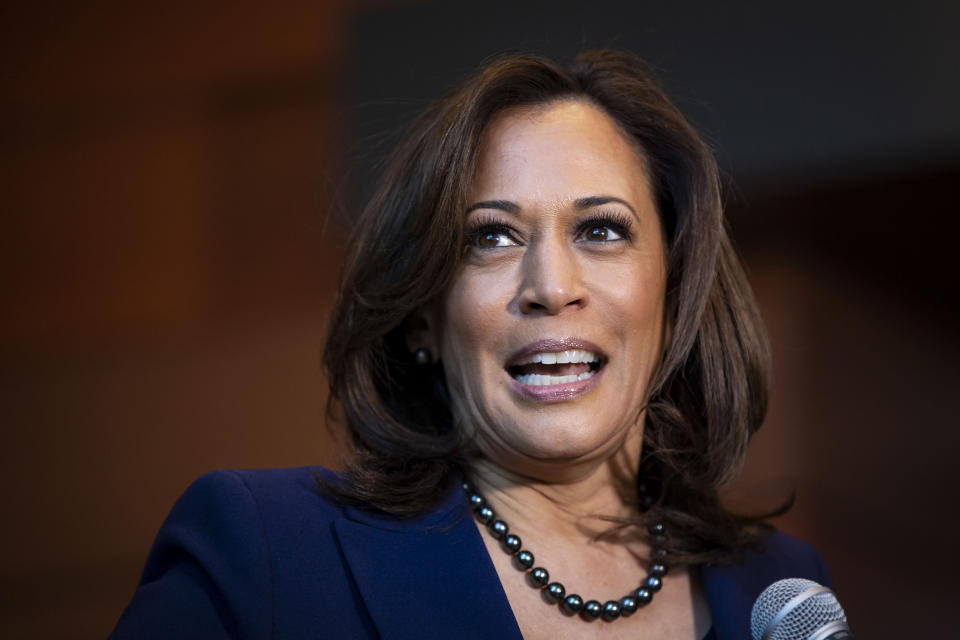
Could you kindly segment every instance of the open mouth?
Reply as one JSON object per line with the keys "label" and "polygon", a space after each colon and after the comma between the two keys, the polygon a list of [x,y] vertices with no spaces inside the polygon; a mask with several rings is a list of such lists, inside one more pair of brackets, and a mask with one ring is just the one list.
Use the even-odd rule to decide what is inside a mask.
{"label": "open mouth", "polygon": [[571,349],[554,352],[538,352],[517,360],[506,367],[508,373],[521,384],[529,386],[546,386],[564,384],[587,380],[595,375],[606,363],[606,359],[599,355],[590,351],[579,349]]}

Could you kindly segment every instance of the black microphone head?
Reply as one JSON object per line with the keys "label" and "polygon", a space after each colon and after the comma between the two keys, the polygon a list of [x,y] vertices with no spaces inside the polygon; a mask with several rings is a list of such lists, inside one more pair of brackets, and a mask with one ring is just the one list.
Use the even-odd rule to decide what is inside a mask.
{"label": "black microphone head", "polygon": [[849,631],[845,614],[833,592],[813,581],[799,578],[790,578],[774,582],[763,591],[754,604],[751,616],[751,633],[754,640],[809,640],[813,638],[827,638],[835,632]]}

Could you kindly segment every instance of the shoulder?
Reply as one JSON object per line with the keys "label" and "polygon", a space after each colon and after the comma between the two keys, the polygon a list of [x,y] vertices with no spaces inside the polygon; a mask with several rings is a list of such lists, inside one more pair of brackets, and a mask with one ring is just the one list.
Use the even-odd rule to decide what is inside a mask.
{"label": "shoulder", "polygon": [[811,545],[778,531],[765,540],[758,548],[745,553],[740,562],[727,566],[703,566],[700,572],[703,588],[709,602],[719,637],[750,637],[749,618],[753,604],[766,587],[779,580],[787,578],[805,578],[827,586],[831,586],[831,580],[821,557]]}
{"label": "shoulder", "polygon": [[785,533],[778,531],[762,542],[758,548],[746,552],[739,563],[728,566],[706,566],[701,571],[705,582],[719,582],[738,585],[740,591],[755,598],[771,583],[782,578],[797,577],[809,579],[829,586],[831,582],[825,566],[819,554],[812,546]]}
{"label": "shoulder", "polygon": [[482,637],[506,637],[501,631],[517,631],[506,598],[492,598],[485,606],[462,608],[462,593],[450,589],[450,583],[469,584],[495,594],[499,583],[491,564],[482,562],[486,552],[456,478],[452,478],[436,508],[417,517],[401,519],[369,508],[340,505],[321,489],[346,480],[318,466],[292,469],[214,471],[195,480],[179,499],[158,534],[139,585],[111,638],[279,638],[333,637],[342,638],[392,637],[397,638],[452,637],[464,628],[496,630]]}
{"label": "shoulder", "polygon": [[307,507],[313,512],[319,511],[333,517],[342,510],[324,495],[318,480],[330,483],[339,481],[336,474],[322,467],[311,466],[279,469],[246,469],[218,470],[202,475],[189,486],[174,508],[174,512],[183,505],[190,505],[196,502],[226,507],[245,504],[260,512],[279,512]]}
{"label": "shoulder", "polygon": [[244,565],[268,578],[275,589],[279,578],[285,583],[288,572],[294,573],[304,563],[316,565],[318,570],[330,570],[335,545],[334,524],[344,519],[345,509],[325,495],[319,481],[331,484],[341,481],[335,473],[320,467],[301,467],[284,469],[219,470],[205,474],[193,482],[179,499],[159,532],[146,567],[165,565],[154,562],[159,549],[188,545],[187,551],[204,562],[219,556],[237,565]]}
{"label": "shoulder", "polygon": [[219,470],[202,475],[191,484],[176,502],[159,533],[151,557],[163,543],[176,541],[180,545],[187,543],[191,552],[197,553],[206,550],[197,546],[201,541],[219,550],[226,543],[242,544],[247,551],[256,542],[272,547],[275,539],[297,523],[298,517],[309,517],[314,525],[339,517],[341,509],[323,496],[317,481],[318,477],[331,481],[336,477],[331,471],[317,467],[301,467],[286,469],[239,470]]}
{"label": "shoulder", "polygon": [[780,574],[790,574],[783,577],[805,577],[830,587],[831,580],[821,557],[814,547],[809,544],[782,532],[777,531],[765,541],[758,550],[748,553],[744,565],[748,567],[766,567],[769,572]]}
{"label": "shoulder", "polygon": [[208,473],[195,480],[176,502],[157,534],[136,592],[115,631],[115,638],[186,637],[210,638],[227,637],[271,637],[279,615],[289,604],[286,589],[304,587],[299,581],[283,578],[294,572],[298,562],[308,558],[317,572],[327,578],[320,584],[344,585],[333,578],[342,574],[333,546],[331,525],[341,515],[341,508],[323,496],[316,477],[335,482],[335,474],[315,466],[289,469],[257,470],[222,470]]}
{"label": "shoulder", "polygon": [[188,488],[181,499],[205,496],[229,497],[247,494],[265,497],[295,497],[304,499],[310,496],[319,496],[317,478],[334,482],[338,475],[327,469],[315,466],[302,467],[271,469],[223,469],[210,472],[200,476]]}

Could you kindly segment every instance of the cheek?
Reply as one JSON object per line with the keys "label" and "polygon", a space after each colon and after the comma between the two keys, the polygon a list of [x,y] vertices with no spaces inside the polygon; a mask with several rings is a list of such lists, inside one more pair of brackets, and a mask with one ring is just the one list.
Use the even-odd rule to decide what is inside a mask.
{"label": "cheek", "polygon": [[636,373],[646,376],[659,359],[663,336],[664,292],[665,283],[662,270],[654,268],[626,270],[606,280],[606,285],[598,291],[603,297],[605,307],[613,326],[620,327],[620,346],[633,362],[644,365]]}
{"label": "cheek", "polygon": [[502,281],[498,284],[497,279],[488,277],[461,275],[449,291],[443,309],[442,331],[443,355],[446,363],[456,366],[457,363],[476,364],[482,357],[485,351],[490,351],[497,342],[500,326],[505,320],[507,303],[503,301]]}
{"label": "cheek", "polygon": [[502,336],[506,335],[507,307],[510,301],[503,302],[503,280],[476,276],[460,277],[449,290],[442,308],[440,352],[455,418],[466,425],[492,421],[490,417],[482,418],[490,408],[490,395],[499,384],[497,376],[501,370],[497,358],[497,348]]}

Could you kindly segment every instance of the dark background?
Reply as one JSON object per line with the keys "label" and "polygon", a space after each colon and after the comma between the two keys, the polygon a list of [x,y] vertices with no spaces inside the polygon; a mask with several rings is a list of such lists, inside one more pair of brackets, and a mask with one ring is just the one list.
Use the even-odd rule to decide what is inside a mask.
{"label": "dark background", "polygon": [[8,6],[1,9],[0,228],[0,402],[3,409],[0,636],[92,639],[106,635],[132,593],[153,536],[176,497],[197,474],[217,468],[339,463],[324,425],[325,380],[318,362],[344,231],[398,128],[438,93],[497,52],[533,50],[566,60],[583,47],[631,49],[647,59],[717,153],[725,174],[730,222],[769,326],[775,350],[776,380],[770,416],[729,499],[736,504],[768,507],[796,487],[798,504],[777,524],[819,546],[858,636],[878,638],[951,636],[956,579],[958,421],[953,403],[959,385],[957,188],[960,183],[960,4],[944,2],[662,3],[342,1],[338,2],[63,3],[53,7]]}

